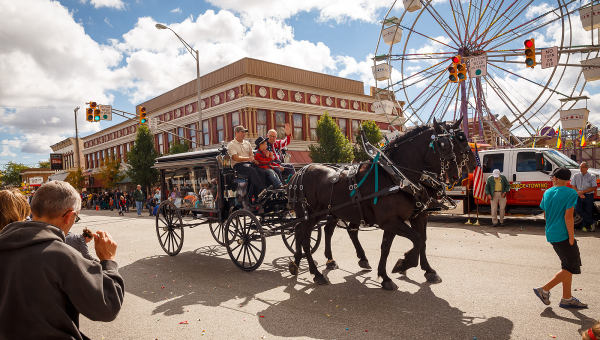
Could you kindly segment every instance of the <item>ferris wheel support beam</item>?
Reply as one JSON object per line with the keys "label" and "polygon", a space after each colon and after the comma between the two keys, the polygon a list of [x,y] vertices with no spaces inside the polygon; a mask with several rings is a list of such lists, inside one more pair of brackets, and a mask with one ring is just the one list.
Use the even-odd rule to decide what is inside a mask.
{"label": "ferris wheel support beam", "polygon": [[[499,24],[504,21],[509,19],[505,14],[509,11],[512,6],[516,4],[520,0],[515,0],[507,9],[500,13],[500,17],[494,20],[486,30],[476,37],[472,42],[474,45],[480,38],[484,40],[486,35],[490,32],[492,27],[497,23]],[[497,31],[500,31],[506,27],[511,23],[509,22],[505,27]],[[500,12],[500,9],[498,9],[498,12]],[[501,22],[500,19],[504,19]],[[530,3],[534,1],[532,0],[531,1]]]}
{"label": "ferris wheel support beam", "polygon": [[[514,20],[522,14],[522,12],[535,0],[529,0],[527,4],[524,6],[523,7],[520,12],[511,19],[509,19],[509,22],[505,24],[502,28],[497,31],[500,32],[507,28]],[[477,45],[475,45],[475,49],[476,48],[483,45],[485,45],[481,48],[484,48],[490,42],[499,37],[498,34],[487,41],[485,41]]]}
{"label": "ferris wheel support beam", "polygon": [[[460,45],[455,39],[455,37],[457,37],[451,29],[449,25],[443,19],[435,9],[432,4],[432,0],[429,0],[425,5],[425,7],[430,14],[434,19],[452,40],[456,45],[460,46]],[[435,16],[433,12],[432,14],[432,9],[434,13],[435,11]],[[450,32],[453,33],[451,36]]]}
{"label": "ferris wheel support beam", "polygon": [[[531,134],[526,125],[520,121],[520,117],[524,115],[505,92],[502,89],[499,85],[492,77],[486,76],[484,78],[486,81],[498,96],[504,103],[511,112],[516,117],[515,121],[518,120],[527,131],[530,135]],[[517,111],[518,115],[514,113],[512,109],[510,109],[511,105]],[[506,99],[511,104],[510,106],[505,100]],[[534,131],[536,130],[527,122]],[[512,123],[514,124],[514,120]]]}
{"label": "ferris wheel support beam", "polygon": [[[497,17],[498,13],[500,13],[500,10],[504,2],[504,0],[501,1],[501,2],[490,21],[490,23],[486,29],[472,41],[471,42],[472,44],[476,43],[481,36],[483,40],[484,39],[490,29],[503,15],[503,13],[507,12],[518,0],[516,0],[502,13],[501,13],[500,17]],[[493,6],[493,10],[495,9]]]}
{"label": "ferris wheel support beam", "polygon": [[[479,114],[480,120],[482,117],[482,107],[481,102],[482,100],[481,96],[482,92],[481,87],[481,78],[476,78],[476,89],[477,93],[476,98],[476,102],[477,108],[476,106],[477,113]],[[483,129],[480,129],[479,132],[480,137],[483,137]]]}

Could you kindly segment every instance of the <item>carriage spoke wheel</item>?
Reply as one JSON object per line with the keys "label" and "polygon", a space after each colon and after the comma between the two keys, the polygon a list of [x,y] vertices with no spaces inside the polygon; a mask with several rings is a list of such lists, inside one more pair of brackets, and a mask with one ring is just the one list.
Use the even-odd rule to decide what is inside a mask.
{"label": "carriage spoke wheel", "polygon": [[224,235],[225,230],[225,226],[223,222],[214,222],[209,225],[211,233],[213,237],[218,243],[220,245],[224,246],[225,244],[225,233]]}
{"label": "carriage spoke wheel", "polygon": [[168,255],[173,256],[177,255],[182,249],[184,238],[184,230],[180,212],[171,201],[165,201],[160,204],[156,218],[156,229],[159,242],[162,248]]}
{"label": "carriage spoke wheel", "polygon": [[237,210],[229,218],[225,226],[225,242],[229,256],[237,267],[245,271],[252,271],[256,269],[260,266],[264,259],[266,247],[266,242],[262,227],[259,221],[252,213],[245,210]]}
{"label": "carriage spoke wheel", "polygon": [[[310,244],[311,254],[314,254],[320,244],[322,235],[322,228],[320,224],[316,224],[313,229],[311,233],[311,239]],[[282,235],[283,241],[286,246],[291,253],[295,255],[296,253],[296,240],[295,233],[288,234],[284,233]],[[303,249],[302,251],[302,257],[306,257]]]}

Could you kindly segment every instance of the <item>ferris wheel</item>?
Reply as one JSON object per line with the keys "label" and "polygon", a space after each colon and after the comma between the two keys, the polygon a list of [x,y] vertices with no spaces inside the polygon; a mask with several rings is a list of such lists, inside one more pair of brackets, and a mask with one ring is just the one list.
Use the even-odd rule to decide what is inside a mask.
{"label": "ferris wheel", "polygon": [[[600,79],[600,0],[584,5],[577,0],[395,0],[386,14],[373,59],[373,72],[375,80],[375,112],[387,114],[391,127],[429,124],[434,117],[439,121],[463,118],[463,130],[467,131],[470,123],[473,128],[471,132],[487,139],[485,125],[507,144],[521,144],[514,134],[536,136],[542,127],[556,127],[563,115],[583,105],[584,94],[596,85],[591,81]],[[403,117],[397,115],[399,108],[403,113]]]}

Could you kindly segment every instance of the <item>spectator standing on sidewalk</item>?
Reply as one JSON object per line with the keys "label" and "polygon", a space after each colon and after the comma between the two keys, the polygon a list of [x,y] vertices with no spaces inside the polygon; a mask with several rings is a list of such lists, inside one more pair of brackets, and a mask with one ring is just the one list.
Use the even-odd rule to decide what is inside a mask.
{"label": "spectator standing on sidewalk", "polygon": [[118,265],[114,260],[117,246],[109,234],[98,230],[94,236],[95,250],[100,262],[91,261],[83,258],[79,252],[65,243],[65,236],[70,230],[78,216],[81,208],[81,201],[77,192],[70,184],[60,181],[53,181],[40,186],[32,202],[33,221],[13,222],[0,232],[0,275],[2,282],[0,289],[0,319],[2,323],[0,330],[0,339],[89,339],[79,330],[79,315],[81,314],[93,321],[109,322],[116,318],[122,306],[124,295],[124,282],[118,271]]}
{"label": "spectator standing on sidewalk", "polygon": [[588,308],[587,304],[581,302],[570,294],[573,274],[581,274],[581,259],[577,242],[574,238],[574,222],[573,213],[577,200],[578,195],[575,190],[566,186],[571,177],[571,171],[561,166],[555,169],[551,175],[553,186],[544,193],[540,206],[544,212],[546,223],[545,231],[547,241],[551,243],[561,262],[561,270],[545,285],[539,288],[534,288],[534,292],[546,305],[550,305],[550,290],[561,282],[563,291],[559,307],[566,308]]}
{"label": "spectator standing on sidewalk", "polygon": [[[485,193],[490,201],[491,203],[492,227],[504,226],[505,209],[507,200],[506,196],[510,190],[510,185],[505,176],[501,174],[499,169],[494,169],[492,175],[488,177],[485,187]],[[498,206],[499,205],[500,221],[498,224]]]}
{"label": "spectator standing on sidewalk", "polygon": [[134,192],[133,197],[135,200],[135,201],[137,212],[138,217],[141,217],[141,215],[144,199],[144,194],[141,189],[141,185],[137,185],[137,190]]}
{"label": "spectator standing on sidewalk", "polygon": [[17,189],[11,190],[1,190],[0,193],[0,214],[0,231],[9,224],[13,222],[19,222],[23,221],[31,214],[30,207],[26,197]]}
{"label": "spectator standing on sidewalk", "polygon": [[592,217],[594,201],[594,192],[597,187],[596,176],[588,172],[588,167],[587,162],[582,162],[579,167],[580,173],[575,174],[571,180],[571,185],[578,193],[577,203],[575,210],[583,220],[583,225],[582,229],[584,232],[591,231],[596,231],[597,223]]}
{"label": "spectator standing on sidewalk", "polygon": [[76,234],[70,231],[69,231],[65,237],[65,243],[66,243],[81,253],[84,258],[94,261],[98,261],[97,259],[93,258],[89,252],[89,248],[86,244],[93,240],[93,234],[88,228],[84,228],[82,234]]}

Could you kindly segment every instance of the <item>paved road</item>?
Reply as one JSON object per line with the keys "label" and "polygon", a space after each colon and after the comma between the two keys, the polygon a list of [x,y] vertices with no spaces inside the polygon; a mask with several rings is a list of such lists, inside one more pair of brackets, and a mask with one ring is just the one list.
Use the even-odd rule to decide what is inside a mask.
{"label": "paved road", "polygon": [[[505,228],[492,228],[489,218],[481,219],[485,226],[465,226],[465,217],[435,216],[430,219],[427,248],[430,262],[444,280],[439,284],[427,284],[420,268],[410,269],[406,275],[391,275],[399,289],[391,292],[382,290],[375,271],[361,271],[352,245],[344,230],[338,230],[333,237],[333,253],[341,269],[324,272],[332,284],[316,287],[304,261],[299,277],[292,277],[287,270],[289,254],[280,237],[267,239],[267,254],[261,268],[249,273],[238,270],[230,260],[225,249],[216,245],[207,226],[185,230],[185,242],[180,254],[172,258],[164,254],[157,240],[154,219],[149,217],[137,218],[130,213],[121,218],[114,212],[83,210],[82,221],[72,229],[78,233],[84,226],[109,232],[118,243],[117,258],[127,291],[123,308],[117,319],[110,323],[92,322],[82,316],[81,330],[94,339],[284,339],[553,339],[578,339],[578,332],[590,327],[598,317],[600,295],[597,291],[600,280],[600,247],[599,234],[576,234],[582,252],[583,274],[574,278],[575,296],[592,306],[587,310],[572,311],[559,308],[560,289],[552,290],[551,306],[544,306],[532,293],[532,288],[542,286],[559,268],[559,261],[543,235],[543,221],[530,219],[509,219]],[[377,265],[382,231],[364,231],[359,235],[372,267]],[[396,238],[389,258],[388,271],[410,246],[408,240]],[[320,269],[324,269],[325,259],[322,246],[316,254]]]}

